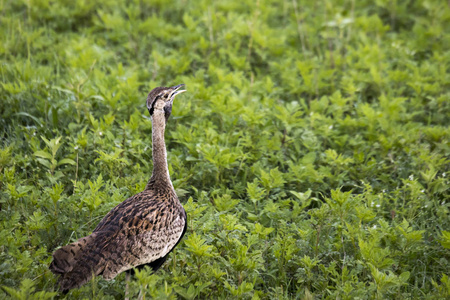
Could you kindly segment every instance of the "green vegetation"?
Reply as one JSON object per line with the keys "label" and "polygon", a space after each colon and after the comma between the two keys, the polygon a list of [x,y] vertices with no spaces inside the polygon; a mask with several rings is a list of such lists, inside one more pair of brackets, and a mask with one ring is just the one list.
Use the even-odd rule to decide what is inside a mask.
{"label": "green vegetation", "polygon": [[[192,1],[140,0],[127,1],[1,0],[0,29],[0,299],[47,299],[56,297],[56,278],[48,269],[53,250],[90,233],[110,208],[143,189],[151,173],[151,123],[145,107],[146,94],[154,87],[185,83],[189,92],[177,97],[166,134],[170,172],[175,187],[188,213],[188,233],[161,270],[152,275],[147,269],[137,273],[129,288],[133,298],[141,291],[154,299],[444,299],[450,296],[450,210],[449,194],[450,160],[450,10],[448,1],[414,0],[279,1],[275,0]],[[84,298],[123,299],[126,275],[122,274],[110,283],[100,278],[64,296],[71,299]]]}

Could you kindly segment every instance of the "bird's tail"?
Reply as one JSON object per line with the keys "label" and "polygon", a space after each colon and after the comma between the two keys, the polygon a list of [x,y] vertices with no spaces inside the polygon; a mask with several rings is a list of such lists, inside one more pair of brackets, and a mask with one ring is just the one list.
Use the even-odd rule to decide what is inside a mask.
{"label": "bird's tail", "polygon": [[90,280],[92,276],[100,274],[104,268],[104,260],[101,254],[95,251],[96,245],[97,233],[94,233],[86,237],[84,237],[73,243],[60,248],[53,253],[53,260],[50,265],[49,269],[55,274],[60,275],[59,282],[60,290],[64,292],[74,288],[77,288]]}

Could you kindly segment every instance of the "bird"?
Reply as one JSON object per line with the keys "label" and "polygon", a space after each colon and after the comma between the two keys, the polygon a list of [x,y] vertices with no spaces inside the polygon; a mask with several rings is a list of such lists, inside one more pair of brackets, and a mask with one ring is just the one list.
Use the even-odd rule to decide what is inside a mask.
{"label": "bird", "polygon": [[187,215],[177,196],[170,178],[168,167],[166,147],[164,137],[165,128],[172,111],[172,107],[175,96],[187,90],[180,89],[186,85],[181,84],[170,87],[156,87],[148,94],[146,105],[151,117],[152,125],[152,149],[153,169],[152,174],[143,191],[125,200],[110,211],[100,222],[91,234],[56,250],[49,268],[54,274],[58,275],[59,290],[65,293],[72,289],[77,288],[88,282],[95,276],[102,275],[104,279],[111,280],[121,273],[127,271],[127,282],[134,268],[142,268],[148,265],[154,272],[160,268],[167,258],[169,253],[176,247],[186,232],[187,226]]}

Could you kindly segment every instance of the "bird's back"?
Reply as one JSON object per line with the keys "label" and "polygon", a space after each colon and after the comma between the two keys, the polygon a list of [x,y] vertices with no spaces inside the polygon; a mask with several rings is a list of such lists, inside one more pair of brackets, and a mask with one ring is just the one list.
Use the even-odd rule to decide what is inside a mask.
{"label": "bird's back", "polygon": [[53,273],[61,275],[60,282],[61,290],[67,290],[78,287],[90,280],[93,275],[101,275],[108,280],[113,278],[122,272],[132,268],[148,264],[155,270],[161,266],[167,255],[176,245],[182,237],[186,229],[186,214],[173,189],[164,189],[160,191],[154,190],[146,190],[129,198],[110,211],[102,220],[92,234],[57,250],[53,255],[54,259],[50,267]]}

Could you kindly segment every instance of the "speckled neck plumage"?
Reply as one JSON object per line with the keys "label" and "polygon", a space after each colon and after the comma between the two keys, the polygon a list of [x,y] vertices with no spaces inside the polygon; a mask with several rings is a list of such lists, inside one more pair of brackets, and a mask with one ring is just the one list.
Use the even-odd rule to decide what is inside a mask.
{"label": "speckled neck plumage", "polygon": [[162,186],[167,187],[167,185],[171,186],[173,190],[171,179],[170,179],[167,161],[167,155],[164,136],[165,130],[166,122],[163,109],[155,109],[152,118],[152,146],[153,166],[153,170],[152,175],[146,187],[146,190],[153,189],[157,189]]}

